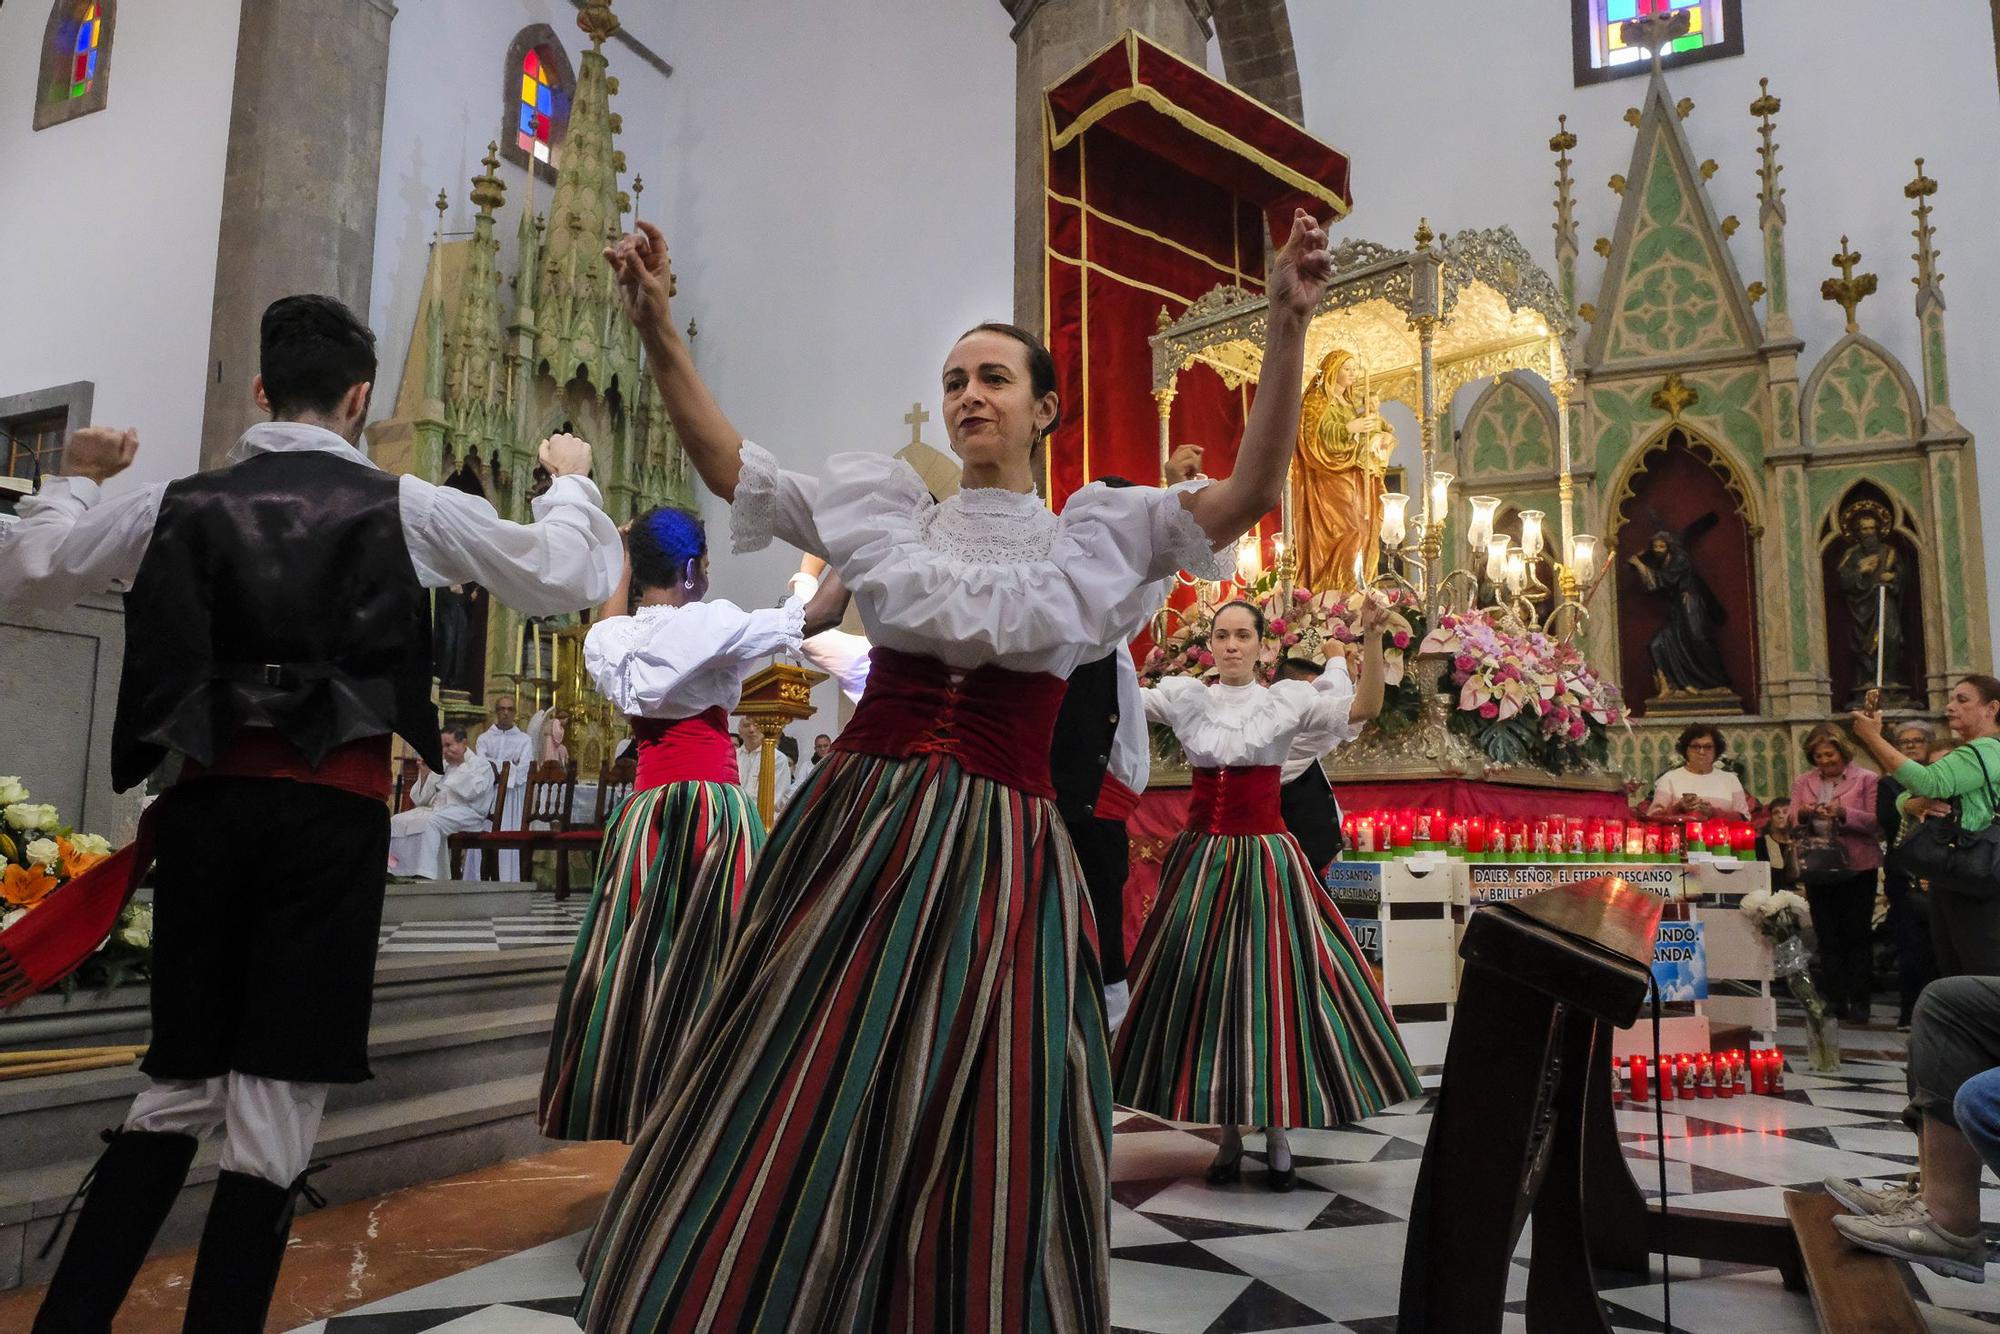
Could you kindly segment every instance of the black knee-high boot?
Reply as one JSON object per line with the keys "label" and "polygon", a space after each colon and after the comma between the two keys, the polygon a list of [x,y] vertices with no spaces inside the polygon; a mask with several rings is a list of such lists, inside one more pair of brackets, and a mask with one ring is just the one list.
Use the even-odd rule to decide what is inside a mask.
{"label": "black knee-high boot", "polygon": [[193,1135],[120,1129],[105,1132],[108,1146],[80,1189],[84,1205],[33,1326],[34,1334],[109,1334],[113,1319],[183,1185],[199,1143]]}
{"label": "black knee-high boot", "polygon": [[221,1170],[198,1251],[183,1328],[186,1334],[261,1334],[274,1293],[297,1200],[302,1192],[315,1203],[321,1202],[302,1174],[291,1186],[280,1186],[257,1176]]}

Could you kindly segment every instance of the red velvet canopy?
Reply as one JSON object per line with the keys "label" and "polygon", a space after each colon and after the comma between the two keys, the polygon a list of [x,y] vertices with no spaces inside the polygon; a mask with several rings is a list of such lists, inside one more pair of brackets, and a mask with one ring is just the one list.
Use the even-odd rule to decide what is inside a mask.
{"label": "red velvet canopy", "polygon": [[[1058,510],[1071,491],[1114,473],[1147,484],[1160,480],[1159,435],[1149,344],[1162,312],[1177,319],[1195,299],[1221,284],[1261,291],[1267,233],[1282,235],[1296,206],[1328,222],[1349,210],[1348,159],[1262,104],[1142,37],[1129,32],[1046,93],[1044,146],[1046,227],[1044,334],[1058,365],[1064,419],[1048,449],[1047,499]],[[1204,368],[1185,375],[1173,405],[1172,438],[1205,446],[1204,470],[1219,477],[1230,472],[1249,401],[1249,387],[1231,390]]]}

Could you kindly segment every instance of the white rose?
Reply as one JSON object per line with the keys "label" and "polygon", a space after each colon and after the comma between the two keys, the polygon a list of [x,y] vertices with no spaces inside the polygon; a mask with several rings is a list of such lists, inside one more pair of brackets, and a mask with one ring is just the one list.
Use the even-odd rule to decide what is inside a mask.
{"label": "white rose", "polygon": [[78,852],[93,856],[101,856],[110,854],[111,846],[106,838],[93,834],[81,833],[73,836],[71,842]]}
{"label": "white rose", "polygon": [[51,804],[43,804],[36,808],[39,815],[39,828],[44,831],[53,832],[61,827],[61,820],[56,807]]}
{"label": "white rose", "polygon": [[139,949],[150,948],[150,930],[135,925],[121,928],[117,934],[118,940],[125,945]]}
{"label": "white rose", "polygon": [[39,828],[40,818],[39,808],[20,802],[14,802],[6,805],[0,812],[0,818],[4,818],[7,823],[17,829],[25,831]]}
{"label": "white rose", "polygon": [[28,790],[17,776],[0,776],[0,806],[11,805],[26,802],[30,794]]}
{"label": "white rose", "polygon": [[24,862],[40,865],[45,869],[53,871],[59,863],[61,855],[59,846],[53,839],[39,838],[28,843],[23,850]]}

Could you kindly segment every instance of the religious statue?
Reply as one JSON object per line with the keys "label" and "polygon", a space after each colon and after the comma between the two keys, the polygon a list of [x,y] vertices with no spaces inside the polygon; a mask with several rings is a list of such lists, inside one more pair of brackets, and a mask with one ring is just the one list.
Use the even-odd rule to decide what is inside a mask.
{"label": "religious statue", "polygon": [[433,670],[442,689],[462,691],[470,694],[483,688],[482,636],[478,634],[480,606],[487,595],[480,585],[467,583],[440,588],[434,592],[433,627]]}
{"label": "religious statue", "polygon": [[1655,531],[1645,552],[1627,558],[1648,592],[1658,594],[1667,604],[1667,621],[1648,642],[1658,699],[1700,695],[1714,698],[1730,694],[1729,680],[1720,650],[1719,628],[1725,617],[1724,608],[1698,570],[1688,548],[1692,542],[1720,521],[1712,511],[1680,531],[1662,525]]}
{"label": "religious statue", "polygon": [[1903,645],[1901,614],[1906,572],[1897,550],[1884,538],[1891,517],[1885,505],[1873,500],[1857,500],[1840,513],[1840,526],[1848,541],[1837,565],[1837,578],[1851,617],[1850,643],[1857,702],[1871,685],[1887,690],[1904,684],[1897,679]]}
{"label": "religious statue", "polygon": [[1292,535],[1299,563],[1297,582],[1308,589],[1350,591],[1365,586],[1376,575],[1385,471],[1397,441],[1379,412],[1379,398],[1367,393],[1364,367],[1352,351],[1337,348],[1327,354],[1304,394],[1296,459],[1292,474]]}

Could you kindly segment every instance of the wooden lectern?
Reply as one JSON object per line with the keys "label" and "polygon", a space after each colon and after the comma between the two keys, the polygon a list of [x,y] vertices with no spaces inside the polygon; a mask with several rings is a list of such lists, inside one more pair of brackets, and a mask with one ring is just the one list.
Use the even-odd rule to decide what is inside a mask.
{"label": "wooden lectern", "polygon": [[763,732],[758,799],[759,813],[766,831],[772,827],[778,795],[775,791],[775,756],[778,736],[786,724],[810,718],[814,713],[810,690],[828,675],[785,662],[775,662],[746,678],[735,714],[755,720]]}
{"label": "wooden lectern", "polygon": [[1452,1024],[1442,1086],[1421,1166],[1409,1228],[1398,1320],[1399,1334],[1481,1334],[1500,1331],[1512,1256],[1527,1218],[1534,1217],[1526,1324],[1534,1331],[1610,1331],[1595,1290],[1592,1266],[1644,1274],[1651,1251],[1777,1266],[1788,1287],[1803,1291],[1804,1273],[1796,1240],[1782,1221],[1662,1212],[1646,1204],[1619,1148],[1610,1099],[1609,1029],[1632,1024],[1647,996],[1661,901],[1613,875],[1476,910],[1459,949],[1465,965]]}

